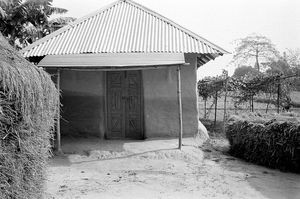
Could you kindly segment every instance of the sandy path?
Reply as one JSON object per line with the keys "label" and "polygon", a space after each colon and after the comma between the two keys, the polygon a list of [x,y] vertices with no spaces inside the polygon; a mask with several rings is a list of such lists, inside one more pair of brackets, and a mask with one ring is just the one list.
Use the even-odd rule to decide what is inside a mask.
{"label": "sandy path", "polygon": [[250,164],[225,155],[210,147],[197,148],[192,138],[188,138],[183,141],[184,145],[182,152],[176,149],[177,139],[136,141],[102,141],[87,139],[74,142],[65,141],[62,149],[69,154],[64,157],[56,157],[52,160],[48,171],[47,192],[47,198],[146,198],[250,198],[296,198],[300,198],[300,175],[285,173]]}

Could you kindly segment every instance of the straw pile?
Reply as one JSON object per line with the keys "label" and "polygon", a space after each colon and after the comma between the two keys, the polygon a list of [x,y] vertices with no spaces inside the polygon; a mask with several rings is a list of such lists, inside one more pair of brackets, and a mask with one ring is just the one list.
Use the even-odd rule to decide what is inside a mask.
{"label": "straw pile", "polygon": [[231,146],[230,153],[235,156],[246,160],[247,161],[262,165],[287,171],[300,172],[300,123],[285,121],[278,121],[275,119],[263,123],[259,123],[240,119],[237,117],[229,123],[226,129],[226,135],[229,140]]}
{"label": "straw pile", "polygon": [[25,60],[22,56],[14,51],[0,33],[0,198],[15,198],[22,199],[43,198],[43,185],[47,160],[50,154],[50,141],[54,124],[54,119],[58,101],[57,100],[59,94],[51,80],[50,76],[41,69],[39,69]]}

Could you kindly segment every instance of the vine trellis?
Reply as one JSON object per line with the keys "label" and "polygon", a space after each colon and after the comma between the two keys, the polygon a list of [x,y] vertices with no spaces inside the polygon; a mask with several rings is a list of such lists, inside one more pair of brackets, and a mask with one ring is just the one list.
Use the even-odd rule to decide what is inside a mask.
{"label": "vine trellis", "polygon": [[250,111],[254,112],[254,97],[259,94],[263,93],[268,96],[267,103],[266,112],[268,112],[269,105],[271,102],[277,105],[277,112],[279,113],[281,107],[285,108],[290,106],[291,100],[289,95],[290,87],[290,82],[285,80],[292,78],[296,78],[300,76],[297,74],[288,76],[284,76],[279,74],[274,75],[260,74],[256,76],[246,76],[243,78],[239,78],[229,77],[227,71],[223,71],[223,75],[215,77],[207,77],[199,81],[198,82],[198,92],[199,96],[203,98],[204,102],[204,118],[207,118],[207,101],[210,97],[214,99],[212,106],[215,106],[215,123],[216,125],[217,109],[218,99],[222,94],[225,96],[224,103],[224,121],[226,118],[226,100],[228,92],[230,92],[235,100],[233,105],[236,107],[240,104],[248,101],[250,106]]}

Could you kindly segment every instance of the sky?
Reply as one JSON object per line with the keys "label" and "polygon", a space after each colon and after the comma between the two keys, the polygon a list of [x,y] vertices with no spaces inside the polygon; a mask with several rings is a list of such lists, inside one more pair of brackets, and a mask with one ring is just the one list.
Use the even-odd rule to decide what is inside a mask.
{"label": "sky", "polygon": [[[174,21],[184,27],[194,32],[230,52],[231,54],[219,57],[202,66],[198,70],[198,79],[202,78],[206,76],[213,76],[222,74],[222,69],[228,70],[231,75],[236,67],[230,64],[235,46],[235,41],[254,33],[265,36],[272,40],[278,50],[282,53],[288,49],[293,49],[300,48],[300,0],[133,0]],[[116,0],[54,0],[52,5],[68,9],[68,13],[63,15],[79,18],[99,9]]]}

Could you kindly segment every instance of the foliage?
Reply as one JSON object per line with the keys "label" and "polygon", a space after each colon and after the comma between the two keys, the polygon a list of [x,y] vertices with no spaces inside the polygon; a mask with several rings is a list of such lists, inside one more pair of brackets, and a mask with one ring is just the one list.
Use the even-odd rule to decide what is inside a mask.
{"label": "foliage", "polygon": [[[254,111],[254,107],[253,102],[256,96],[263,94],[268,97],[267,102],[267,111],[270,103],[278,105],[278,98],[279,96],[279,105],[285,108],[291,107],[292,103],[290,96],[291,92],[293,78],[279,74],[258,73],[254,75],[250,73],[243,76],[239,78],[232,77],[227,79],[221,76],[213,78],[211,77],[203,79],[198,82],[198,89],[199,95],[205,100],[215,95],[216,91],[218,92],[218,98],[225,90],[225,83],[227,80],[227,90],[231,92],[231,97],[233,97],[235,106],[236,107],[248,101],[250,102],[250,106],[252,111]],[[278,91],[281,94],[278,96]]]}
{"label": "foliage", "polygon": [[238,64],[248,64],[254,66],[259,72],[260,70],[260,66],[262,62],[267,62],[273,59],[278,59],[276,58],[280,55],[279,54],[271,40],[264,36],[253,34],[237,41],[237,46],[235,49],[235,51],[232,62]]}
{"label": "foliage", "polygon": [[235,156],[245,159],[247,161],[270,167],[297,172],[300,172],[300,123],[284,122],[279,122],[275,120],[272,120],[265,123],[254,123],[250,121],[237,119],[228,124],[226,130],[226,135],[229,140],[231,146],[230,153]]}
{"label": "foliage", "polygon": [[238,79],[243,78],[247,75],[248,76],[254,76],[259,74],[259,72],[257,70],[250,66],[239,66],[241,67],[237,67],[234,72],[233,77],[238,78]]}
{"label": "foliage", "polygon": [[58,17],[60,18],[56,18],[49,21],[49,28],[53,30],[49,31],[52,32],[72,22],[76,20],[76,18],[70,17]]}
{"label": "foliage", "polygon": [[26,1],[18,0],[0,0],[0,30],[4,36],[8,39],[10,44],[16,48],[19,49],[36,40],[36,38],[40,38],[44,36],[49,33],[49,23],[48,18],[53,14],[60,14],[68,12],[66,9],[51,6],[53,0],[24,0]]}
{"label": "foliage", "polygon": [[264,65],[268,66],[268,69],[266,71],[267,74],[276,75],[276,74],[281,75],[289,75],[293,74],[292,68],[290,66],[284,59],[280,59],[276,61],[272,61]]}
{"label": "foliage", "polygon": [[261,74],[253,77],[250,77],[246,76],[245,78],[241,79],[232,79],[232,81],[230,81],[230,85],[234,85],[233,88],[239,91],[236,93],[238,100],[239,98],[239,102],[244,102],[248,100],[255,95],[256,95],[262,92],[267,93],[275,93],[277,90],[276,83],[278,83],[278,79],[280,78],[278,75],[272,76]]}
{"label": "foliage", "polygon": [[293,50],[292,49],[288,49],[288,51],[286,55],[286,60],[288,63],[292,68],[296,68],[300,69],[300,48]]}
{"label": "foliage", "polygon": [[[286,54],[286,60],[289,65],[291,68],[293,74],[296,74],[300,77],[300,48],[294,50],[290,49],[289,48]],[[292,81],[293,85],[295,90],[300,91],[300,78],[298,78],[294,78]]]}
{"label": "foliage", "polygon": [[59,94],[47,73],[26,61],[21,55],[16,53],[0,33],[0,36],[0,98],[0,193],[0,198],[16,198],[20,199],[35,198],[42,198],[44,187],[45,171],[48,157],[50,156],[50,141],[54,124],[54,119],[58,104],[58,98]]}
{"label": "foliage", "polygon": [[198,81],[198,92],[199,96],[200,96],[205,100],[206,100],[211,97],[216,95],[216,92],[219,92],[223,90],[224,86],[224,77],[222,76],[218,76],[216,77],[207,77],[203,79]]}

